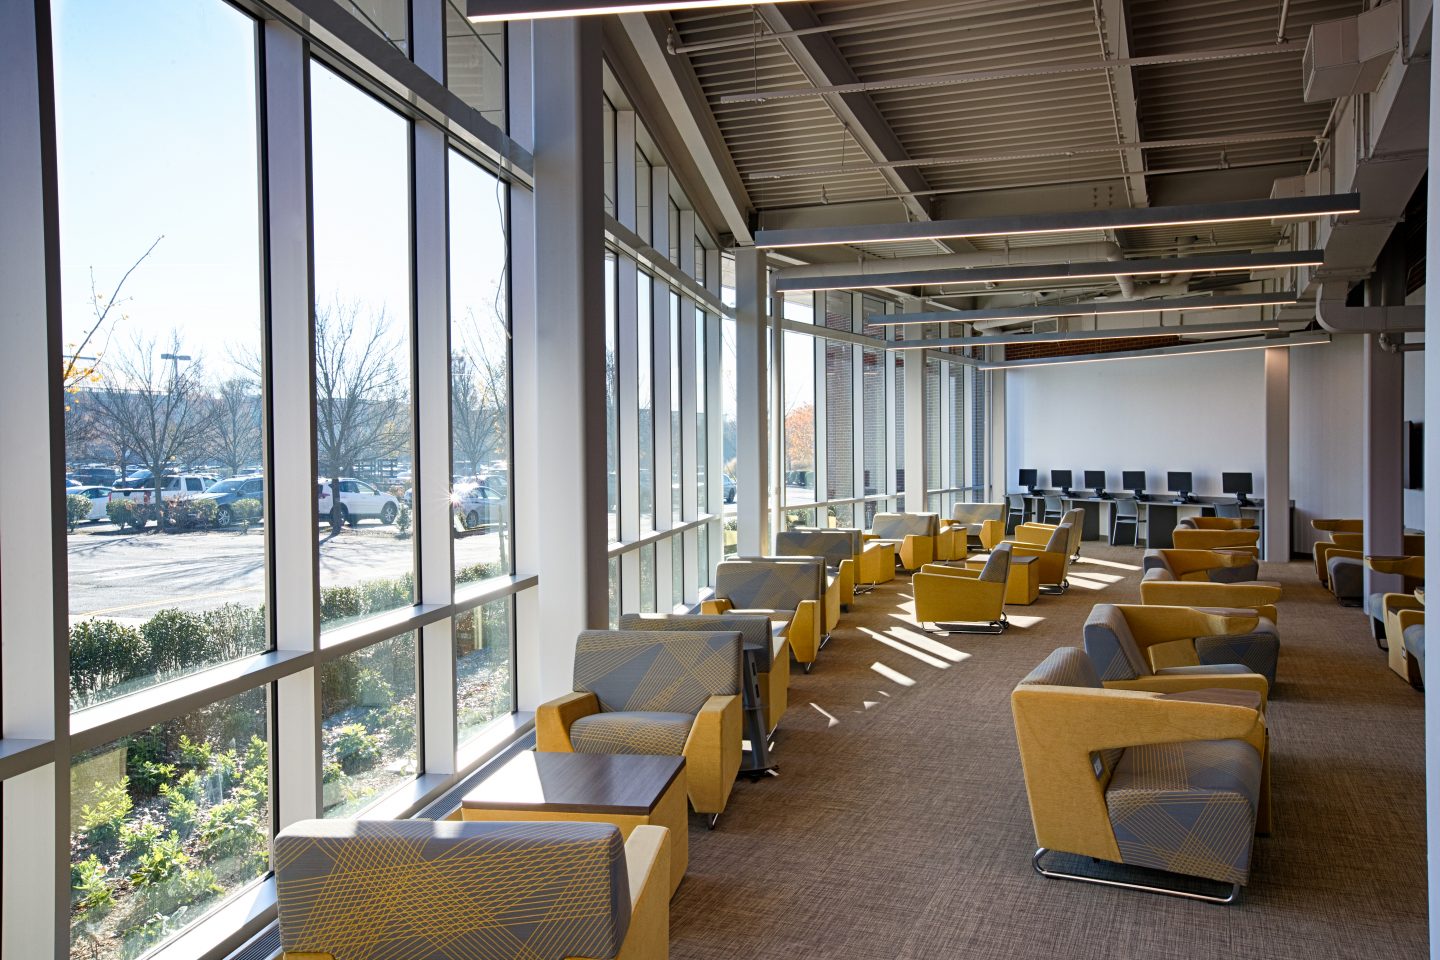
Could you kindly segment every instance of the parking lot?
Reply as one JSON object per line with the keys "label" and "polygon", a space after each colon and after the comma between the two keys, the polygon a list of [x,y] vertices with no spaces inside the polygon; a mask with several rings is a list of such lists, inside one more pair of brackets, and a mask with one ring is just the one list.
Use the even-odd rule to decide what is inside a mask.
{"label": "parking lot", "polygon": [[[197,612],[234,602],[257,607],[264,602],[265,563],[263,527],[244,533],[237,529],[169,535],[153,531],[118,533],[111,523],[81,526],[68,540],[71,621],[99,616],[137,624],[164,607]],[[321,529],[319,554],[321,587],[353,585],[363,581],[400,576],[413,569],[414,538],[398,539],[395,528],[365,523],[327,540],[329,529]],[[498,560],[500,548],[498,533],[457,536],[455,547],[456,567]]]}

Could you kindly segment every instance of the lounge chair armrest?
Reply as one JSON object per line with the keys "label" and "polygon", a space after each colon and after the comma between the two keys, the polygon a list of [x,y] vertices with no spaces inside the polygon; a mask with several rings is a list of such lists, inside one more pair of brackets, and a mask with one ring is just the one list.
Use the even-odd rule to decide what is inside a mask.
{"label": "lounge chair armrest", "polygon": [[1269,685],[1264,676],[1259,674],[1197,674],[1162,674],[1129,680],[1104,681],[1107,689],[1160,693],[1173,693],[1205,689],[1236,689],[1257,692],[1268,702]]}
{"label": "lounge chair armrest", "polygon": [[579,718],[599,713],[598,697],[592,692],[573,692],[540,705],[536,711],[536,726],[537,750],[544,752],[569,752],[573,750],[569,735],[570,726]]}
{"label": "lounge chair armrest", "polygon": [[707,615],[716,615],[725,613],[733,609],[733,602],[728,598],[715,598],[707,600],[701,602],[701,613]]}

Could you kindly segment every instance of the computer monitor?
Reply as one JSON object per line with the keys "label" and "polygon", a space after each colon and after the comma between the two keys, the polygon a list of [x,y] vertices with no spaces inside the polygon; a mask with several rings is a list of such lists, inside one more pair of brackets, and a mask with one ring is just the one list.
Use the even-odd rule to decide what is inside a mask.
{"label": "computer monitor", "polygon": [[1051,482],[1052,487],[1060,489],[1062,493],[1068,495],[1070,491],[1073,481],[1072,471],[1068,470],[1052,470],[1050,474]]}
{"label": "computer monitor", "polygon": [[1222,489],[1224,493],[1235,494],[1239,503],[1244,504],[1248,503],[1247,496],[1253,492],[1253,474],[1246,472],[1223,472],[1222,477]]}
{"label": "computer monitor", "polygon": [[1171,491],[1177,494],[1181,500],[1188,500],[1193,487],[1193,480],[1191,472],[1176,472],[1172,471],[1167,473],[1167,485]]}
{"label": "computer monitor", "polygon": [[1122,488],[1131,491],[1138,500],[1144,500],[1147,483],[1145,471],[1128,471],[1122,471]]}
{"label": "computer monitor", "polygon": [[1084,473],[1084,483],[1085,487],[1093,489],[1096,496],[1100,498],[1105,498],[1106,480],[1106,473],[1102,470],[1086,470]]}
{"label": "computer monitor", "polygon": [[1019,470],[1019,484],[1033,494],[1038,483],[1038,471],[1035,469],[1029,469],[1023,468]]}

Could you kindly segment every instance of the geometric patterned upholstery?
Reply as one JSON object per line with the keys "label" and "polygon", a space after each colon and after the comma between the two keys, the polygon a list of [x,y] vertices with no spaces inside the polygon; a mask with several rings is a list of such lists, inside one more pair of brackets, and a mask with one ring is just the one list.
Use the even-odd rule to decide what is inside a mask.
{"label": "geometric patterned upholstery", "polygon": [[288,953],[329,953],[337,960],[560,960],[567,957],[613,957],[622,947],[630,922],[631,901],[621,830],[608,823],[308,820],[286,827],[274,840],[281,948]]}
{"label": "geometric patterned upholstery", "polygon": [[576,644],[573,690],[594,693],[603,712],[652,711],[697,715],[711,696],[738,695],[741,685],[741,640],[738,632],[624,631],[582,631]]}
{"label": "geometric patterned upholstery", "polygon": [[1068,553],[1073,526],[1067,523],[1061,523],[1056,526],[1044,547],[1045,552],[1060,553]]}
{"label": "geometric patterned upholstery", "polygon": [[715,597],[729,599],[735,608],[749,610],[795,611],[801,602],[811,599],[823,604],[825,585],[825,564],[823,560],[811,560],[799,557],[780,558],[751,558],[722,561],[717,567],[713,592]]}
{"label": "geometric patterned upholstery", "polygon": [[1405,650],[1415,661],[1422,680],[1424,675],[1425,656],[1424,645],[1424,624],[1412,624],[1403,631],[1403,641]]}
{"label": "geometric patterned upholstery", "polygon": [[978,581],[993,583],[1003,583],[1007,582],[1011,561],[1011,543],[1003,542],[994,549],[977,577]]}
{"label": "geometric patterned upholstery", "polygon": [[572,722],[569,731],[572,747],[576,753],[602,754],[681,755],[695,721],[694,714],[656,711],[635,712],[613,711],[579,717]]}
{"label": "geometric patterned upholstery", "polygon": [[1020,681],[1019,685],[1046,685],[1075,687],[1102,688],[1102,684],[1095,671],[1092,661],[1084,652],[1074,647],[1062,647],[1055,650]]}
{"label": "geometric patterned upholstery", "polygon": [[1121,610],[1113,604],[1098,604],[1093,607],[1082,630],[1085,650],[1103,681],[1131,680],[1153,674],[1137,643]]}
{"label": "geometric patterned upholstery", "polygon": [[1195,638],[1194,644],[1199,662],[1203,665],[1242,664],[1252,672],[1265,676],[1270,685],[1274,685],[1278,660],[1279,646],[1278,630],[1272,621],[1262,617],[1254,631],[1244,635]]}
{"label": "geometric patterned upholstery", "polygon": [[[1203,571],[1208,582],[1224,583],[1248,582],[1257,580],[1259,576],[1258,562],[1253,560],[1240,566],[1232,567],[1218,567]],[[1146,574],[1145,579],[1173,581],[1179,578],[1170,566],[1164,550],[1147,550],[1141,564]],[[1163,571],[1152,576],[1150,571]],[[1215,552],[1224,553],[1230,552],[1222,549]]]}
{"label": "geometric patterned upholstery", "polygon": [[818,557],[823,559],[828,567],[835,568],[844,560],[853,560],[858,552],[857,532],[814,528],[799,528],[776,533],[776,554],[786,557]]}
{"label": "geometric patterned upholstery", "polygon": [[1220,882],[1244,884],[1248,878],[1262,770],[1261,756],[1251,745],[1237,739],[1141,745],[1126,748],[1115,766],[1105,794],[1109,817],[1121,855],[1121,863],[1212,879]]}
{"label": "geometric patterned upholstery", "polygon": [[742,647],[753,650],[757,669],[767,673],[771,663],[771,621],[767,616],[750,614],[728,614],[716,615],[694,614],[632,614],[619,615],[617,626],[620,631],[666,631],[693,632],[734,631],[741,635]]}
{"label": "geometric patterned upholstery", "polygon": [[871,532],[877,540],[902,540],[907,536],[936,536],[939,531],[939,514],[929,513],[875,513],[871,526]]}

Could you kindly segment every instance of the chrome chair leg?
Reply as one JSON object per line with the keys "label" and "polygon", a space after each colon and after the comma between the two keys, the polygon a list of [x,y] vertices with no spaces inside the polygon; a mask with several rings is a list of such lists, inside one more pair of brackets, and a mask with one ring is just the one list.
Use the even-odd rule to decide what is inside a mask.
{"label": "chrome chair leg", "polygon": [[1040,876],[1052,879],[1060,879],[1132,890],[1222,905],[1234,904],[1239,899],[1241,888],[1239,883],[1233,883],[1227,896],[1219,897],[1171,888],[1100,878],[1045,869],[1041,862],[1044,855],[1051,851],[1041,846],[1032,857],[1032,867]]}

